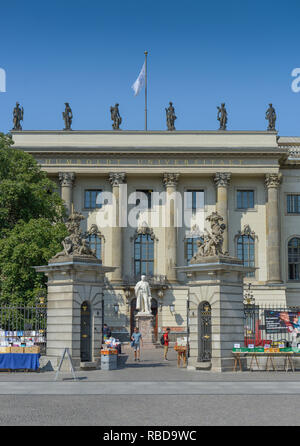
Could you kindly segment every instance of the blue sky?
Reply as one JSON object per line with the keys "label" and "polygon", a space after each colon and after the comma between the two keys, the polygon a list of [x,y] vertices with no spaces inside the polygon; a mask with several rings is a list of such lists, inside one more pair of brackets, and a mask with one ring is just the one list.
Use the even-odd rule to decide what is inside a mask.
{"label": "blue sky", "polygon": [[228,114],[228,130],[263,130],[267,128],[265,112],[270,101],[278,113],[277,127],[281,135],[300,136],[300,93],[292,93],[292,70],[300,66],[299,33],[300,1],[296,0],[285,2],[262,0],[229,0],[225,1],[167,0],[118,0],[112,1],[78,0],[16,1],[1,3],[0,52],[0,67],[7,71],[7,93],[0,93],[0,130],[6,132],[12,128],[12,110],[17,100],[25,109],[23,130],[61,129],[65,126],[61,117],[65,102],[70,102],[74,116],[72,128],[80,130],[111,130],[110,106],[119,103],[123,130],[144,130],[144,93],[134,97],[131,87],[143,65],[145,49],[149,51],[148,62],[148,129],[153,130],[165,130],[165,109],[172,100],[177,114],[176,129],[181,130],[214,130],[218,128],[216,117],[218,104],[225,101]]}

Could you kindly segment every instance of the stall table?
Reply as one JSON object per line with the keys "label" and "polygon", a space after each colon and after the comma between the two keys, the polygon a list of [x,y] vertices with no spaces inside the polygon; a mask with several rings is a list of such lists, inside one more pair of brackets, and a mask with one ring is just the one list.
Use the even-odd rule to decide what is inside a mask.
{"label": "stall table", "polygon": [[39,363],[40,353],[0,353],[0,370],[4,369],[9,370],[17,370],[21,369],[26,370],[35,370],[35,371],[39,370]]}
{"label": "stall table", "polygon": [[242,348],[238,349],[233,349],[232,352],[234,359],[234,364],[233,371],[237,371],[237,367],[239,364],[239,369],[242,370],[241,361],[241,355],[252,357],[251,358],[249,369],[252,372],[254,360],[259,371],[260,370],[258,358],[261,357],[267,357],[265,370],[268,371],[272,370],[277,372],[277,369],[274,361],[274,357],[280,357],[284,358],[284,368],[286,372],[290,369],[294,372],[295,370],[293,359],[296,355],[297,357],[300,353],[300,349],[282,348],[284,349],[268,349],[256,348],[252,349],[246,348]]}

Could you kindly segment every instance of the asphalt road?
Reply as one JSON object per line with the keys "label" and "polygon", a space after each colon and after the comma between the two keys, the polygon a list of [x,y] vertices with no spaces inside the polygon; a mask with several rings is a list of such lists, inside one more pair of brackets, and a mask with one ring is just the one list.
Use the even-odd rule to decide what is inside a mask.
{"label": "asphalt road", "polygon": [[162,351],[144,352],[141,363],[134,363],[131,350],[124,355],[128,357],[120,369],[113,371],[84,371],[76,372],[79,381],[73,382],[71,373],[60,373],[58,381],[54,382],[55,372],[27,373],[10,373],[4,372],[0,374],[0,426],[138,426],[300,426],[300,372],[231,372],[218,374],[209,372],[189,371],[177,368],[175,352],[170,352],[170,362],[162,362]]}
{"label": "asphalt road", "polygon": [[299,426],[300,422],[299,417],[300,410],[299,395],[195,395],[183,396],[169,395],[165,396],[159,395],[148,396],[138,395],[117,395],[113,396],[103,395],[86,396],[70,395],[44,395],[40,396],[18,395],[0,395],[0,426],[196,426]]}

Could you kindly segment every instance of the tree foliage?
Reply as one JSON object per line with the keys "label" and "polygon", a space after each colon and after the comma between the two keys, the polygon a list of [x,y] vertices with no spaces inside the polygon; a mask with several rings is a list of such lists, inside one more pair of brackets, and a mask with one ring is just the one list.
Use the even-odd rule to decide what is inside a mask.
{"label": "tree foliage", "polygon": [[67,233],[63,220],[65,212],[63,203],[60,197],[55,191],[56,185],[50,180],[30,154],[23,152],[12,147],[12,141],[9,136],[0,133],[0,301],[5,302],[32,302],[35,298],[37,291],[41,285],[45,287],[45,277],[41,274],[36,273],[32,266],[42,265],[47,263],[52,256],[61,249],[61,242]]}

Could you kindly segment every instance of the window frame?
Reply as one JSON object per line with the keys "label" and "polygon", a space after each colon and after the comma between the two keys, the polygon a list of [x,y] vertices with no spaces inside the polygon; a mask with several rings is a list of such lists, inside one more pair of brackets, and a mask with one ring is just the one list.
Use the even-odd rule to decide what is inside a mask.
{"label": "window frame", "polygon": [[[295,283],[299,283],[300,281],[300,235],[293,235],[288,239],[287,246],[287,276],[288,282]],[[293,263],[289,261],[289,246],[290,242],[294,239],[298,239],[299,240],[298,247],[299,254],[298,255],[299,261],[297,262],[293,262]],[[298,269],[299,271],[298,272],[299,278],[293,279],[290,278],[290,264],[295,265],[299,265]]]}
{"label": "window frame", "polygon": [[[285,193],[286,198],[285,201],[285,215],[290,216],[299,216],[300,214],[300,193],[294,192],[287,192],[289,193]],[[294,196],[298,196],[299,198],[299,208],[298,212],[289,212],[288,209],[288,203],[289,197],[293,197]]]}
{"label": "window frame", "polygon": [[[136,235],[134,239],[133,250],[134,272],[135,278],[139,277],[144,274],[149,277],[153,276],[155,272],[154,273],[155,261],[155,247],[154,238],[148,233],[141,233]],[[152,248],[152,257],[149,258],[149,246],[151,242]],[[143,258],[143,246],[146,246],[146,257],[148,258]],[[136,248],[139,244],[139,256],[137,259],[136,252]],[[139,264],[139,272],[137,272],[136,264]],[[147,265],[144,273],[143,264]],[[146,238],[146,242],[143,243],[143,238],[147,237]],[[152,264],[152,267],[149,271],[149,264]],[[152,272],[148,272],[152,270]],[[151,255],[151,250],[150,253]]]}
{"label": "window frame", "polygon": [[[147,196],[148,202],[147,208],[143,209],[144,211],[153,209],[153,205],[152,194],[154,192],[153,189],[136,189],[135,192],[141,192],[145,194]],[[141,203],[136,203],[135,206],[137,206]]]}
{"label": "window frame", "polygon": [[[239,212],[248,211],[255,211],[256,209],[256,192],[255,188],[243,187],[236,187],[235,190],[235,207],[236,211],[241,211]],[[253,194],[253,207],[248,207],[250,206],[244,207],[238,207],[238,196],[239,192],[244,193],[248,192],[252,192]],[[243,203],[243,198],[242,201]]]}
{"label": "window frame", "polygon": [[[84,189],[84,194],[83,198],[84,200],[84,204],[83,209],[86,210],[94,210],[101,209],[103,205],[104,204],[97,205],[96,201],[97,201],[98,194],[96,194],[95,207],[89,206],[88,208],[86,205],[86,193],[88,192],[93,193],[91,192],[96,192],[103,193],[103,189]],[[91,194],[89,199],[90,203],[91,205]]]}
{"label": "window frame", "polygon": [[[241,233],[236,235],[236,241],[235,245],[236,249],[236,257],[241,260],[243,261],[243,266],[254,267],[255,269],[256,263],[256,246],[257,242],[255,234],[254,234]],[[251,244],[249,243],[248,242],[248,246],[249,254],[248,259],[245,259],[245,255],[244,254],[245,250],[244,247],[244,243],[240,244],[239,241],[240,237],[241,238],[243,239],[247,237],[250,241],[251,238],[253,241],[253,259],[251,259],[250,255],[251,251],[250,248]],[[256,271],[252,271],[254,272],[250,272],[246,273],[245,278],[252,279],[256,279]],[[243,253],[242,259],[239,255],[239,245],[243,246],[242,247]],[[248,265],[245,265],[245,261],[247,261]]]}
{"label": "window frame", "polygon": [[[100,257],[98,257],[97,258],[103,262],[103,249],[104,237],[102,235],[94,234],[89,234],[89,236],[87,238],[89,245],[90,248],[93,249],[94,249],[93,245],[91,245],[90,237],[95,237],[98,241],[99,239],[100,251]],[[97,242],[96,244],[96,256],[97,256]]]}

